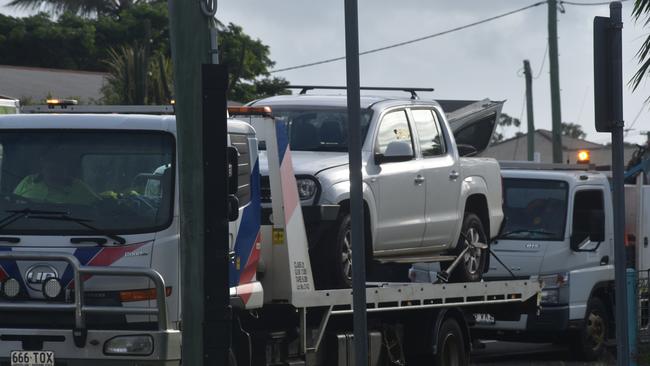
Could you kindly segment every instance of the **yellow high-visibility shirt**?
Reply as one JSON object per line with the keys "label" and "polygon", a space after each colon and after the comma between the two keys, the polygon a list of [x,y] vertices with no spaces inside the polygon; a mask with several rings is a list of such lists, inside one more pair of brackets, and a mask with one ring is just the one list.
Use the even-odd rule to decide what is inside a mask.
{"label": "yellow high-visibility shirt", "polygon": [[85,183],[80,180],[75,178],[67,185],[60,187],[51,187],[46,184],[39,174],[34,174],[25,177],[17,186],[14,191],[15,194],[37,202],[44,202],[60,204],[78,204],[87,205],[101,199]]}

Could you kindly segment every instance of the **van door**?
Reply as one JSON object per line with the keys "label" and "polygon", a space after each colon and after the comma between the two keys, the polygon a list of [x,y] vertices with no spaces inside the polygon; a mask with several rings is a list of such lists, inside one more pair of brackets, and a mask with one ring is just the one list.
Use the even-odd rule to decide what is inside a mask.
{"label": "van door", "polygon": [[[565,181],[555,180],[505,178],[503,181],[505,226],[499,238],[492,243],[492,248],[495,253],[517,277],[526,277],[539,274],[548,250],[564,250],[566,256],[568,249],[565,238],[568,192],[568,185]],[[491,259],[488,277],[509,278],[511,274],[497,261]]]}

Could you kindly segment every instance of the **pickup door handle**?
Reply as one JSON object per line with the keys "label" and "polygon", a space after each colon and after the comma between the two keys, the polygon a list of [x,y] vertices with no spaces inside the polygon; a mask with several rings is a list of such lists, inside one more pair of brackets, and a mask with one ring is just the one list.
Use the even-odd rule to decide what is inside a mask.
{"label": "pickup door handle", "polygon": [[421,184],[425,182],[425,180],[424,176],[418,174],[415,178],[414,181],[417,185]]}
{"label": "pickup door handle", "polygon": [[449,174],[449,179],[452,180],[456,180],[460,175],[460,173],[454,170],[452,170]]}

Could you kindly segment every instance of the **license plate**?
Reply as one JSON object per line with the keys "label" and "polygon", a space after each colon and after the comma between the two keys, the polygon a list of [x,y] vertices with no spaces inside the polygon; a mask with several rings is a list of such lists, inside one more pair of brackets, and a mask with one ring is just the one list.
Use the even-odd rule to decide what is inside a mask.
{"label": "license plate", "polygon": [[475,319],[477,324],[482,324],[493,325],[495,324],[495,320],[493,315],[489,314],[474,314]]}
{"label": "license plate", "polygon": [[54,366],[54,352],[50,351],[11,351],[11,366]]}

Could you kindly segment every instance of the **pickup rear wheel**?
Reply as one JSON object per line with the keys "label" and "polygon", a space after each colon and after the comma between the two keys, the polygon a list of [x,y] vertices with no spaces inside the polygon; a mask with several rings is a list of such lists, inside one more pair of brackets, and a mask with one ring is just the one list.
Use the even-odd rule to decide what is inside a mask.
{"label": "pickup rear wheel", "polygon": [[[463,254],[463,259],[453,271],[450,276],[450,282],[475,282],[480,281],[484,272],[487,261],[488,251],[481,247],[487,245],[487,238],[481,221],[475,213],[466,212],[463,221],[460,237],[454,251],[454,255],[459,255],[469,246],[468,250]],[[445,271],[452,262],[442,262],[440,267]]]}

